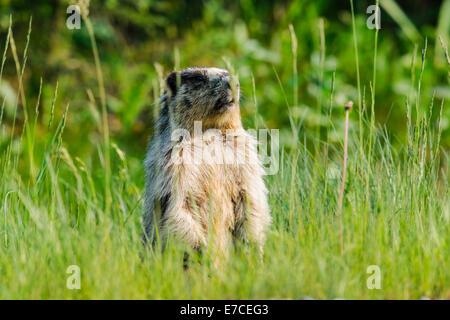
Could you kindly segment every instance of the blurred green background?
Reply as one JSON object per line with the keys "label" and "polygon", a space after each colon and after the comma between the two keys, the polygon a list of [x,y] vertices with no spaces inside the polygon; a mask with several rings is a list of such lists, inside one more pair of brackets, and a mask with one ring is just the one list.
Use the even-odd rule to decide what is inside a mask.
{"label": "blurred green background", "polygon": [[[312,132],[328,127],[330,142],[340,142],[344,114],[342,106],[348,100],[358,101],[358,96],[350,1],[312,0],[283,1],[227,0],[203,1],[102,0],[89,3],[89,16],[93,24],[105,80],[109,121],[112,139],[138,166],[144,154],[148,138],[151,134],[154,111],[152,104],[161,92],[161,79],[176,67],[203,66],[227,67],[225,60],[229,61],[240,78],[243,98],[241,104],[245,127],[266,126],[280,129],[281,143],[287,147],[294,144],[287,105],[291,107],[293,120],[300,125],[300,135],[314,144]],[[10,16],[13,22],[13,34],[20,57],[25,46],[29,20],[32,15],[32,30],[23,82],[28,105],[35,106],[41,78],[43,83],[38,122],[42,137],[47,129],[55,87],[58,81],[58,94],[55,105],[55,117],[61,117],[68,102],[70,106],[64,139],[69,150],[80,157],[96,150],[102,138],[99,130],[100,112],[89,97],[91,93],[99,106],[98,89],[90,39],[83,19],[80,30],[69,30],[66,25],[68,1],[0,0],[0,47],[3,52]],[[376,120],[379,127],[387,129],[394,145],[401,147],[406,140],[406,100],[413,102],[421,67],[421,55],[427,38],[427,50],[421,90],[420,108],[427,109],[434,94],[433,114],[434,126],[443,101],[442,144],[446,150],[450,143],[449,126],[450,111],[447,102],[450,98],[449,67],[438,34],[448,46],[449,32],[450,1],[419,0],[399,1],[381,1],[381,28],[379,32],[375,97]],[[361,91],[366,107],[370,109],[375,31],[366,27],[367,7],[375,1],[354,1],[361,81]],[[5,112],[2,126],[10,127],[13,120],[18,84],[15,65],[9,49],[0,91],[0,99],[5,101]],[[292,47],[290,23],[297,37],[298,103],[295,98]],[[333,75],[335,79],[332,107],[332,124],[320,111],[329,106]],[[24,116],[20,103],[15,127],[19,138]],[[352,112],[352,128],[357,129],[358,112]],[[2,139],[4,143],[0,150],[5,149],[8,139]],[[416,51],[415,65],[410,65]],[[4,127],[2,133],[10,132]],[[323,29],[323,43],[320,35]]]}

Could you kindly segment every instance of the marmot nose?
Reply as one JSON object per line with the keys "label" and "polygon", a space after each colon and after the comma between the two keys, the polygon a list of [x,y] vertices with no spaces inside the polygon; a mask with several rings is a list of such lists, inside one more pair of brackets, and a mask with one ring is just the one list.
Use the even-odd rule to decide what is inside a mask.
{"label": "marmot nose", "polygon": [[232,90],[232,81],[234,85],[236,87],[234,88],[239,88],[239,84],[238,80],[234,77],[232,79],[229,75],[223,76],[221,76],[221,83],[225,89],[230,90]]}
{"label": "marmot nose", "polygon": [[226,77],[223,77],[222,80],[223,84],[227,90],[231,90],[230,79],[227,75]]}

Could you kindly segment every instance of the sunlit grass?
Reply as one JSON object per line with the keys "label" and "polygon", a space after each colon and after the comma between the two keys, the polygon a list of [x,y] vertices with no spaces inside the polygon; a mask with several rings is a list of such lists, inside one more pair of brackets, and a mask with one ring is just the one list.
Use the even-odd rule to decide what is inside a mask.
{"label": "sunlit grass", "polygon": [[[68,153],[61,157],[56,154],[48,158],[46,174],[41,182],[30,186],[22,180],[16,168],[12,167],[2,173],[0,288],[0,298],[291,298],[310,296],[316,298],[417,298],[424,296],[435,298],[448,298],[450,294],[449,249],[450,242],[448,188],[432,158],[425,165],[419,158],[396,154],[383,136],[376,137],[370,191],[368,198],[358,171],[358,158],[350,156],[348,181],[343,211],[343,256],[339,252],[339,218],[335,215],[340,178],[338,163],[331,163],[327,195],[323,197],[324,185],[323,167],[300,148],[297,162],[291,160],[291,155],[286,155],[285,162],[278,174],[267,178],[274,225],[268,237],[263,265],[259,264],[258,255],[252,251],[250,255],[238,248],[222,270],[215,270],[204,256],[203,264],[194,263],[188,271],[183,271],[183,248],[172,242],[164,254],[145,250],[140,242],[141,188],[128,178],[127,168],[117,155],[112,156],[117,164],[113,169],[112,200],[111,215],[105,215],[103,208],[103,183],[101,174],[95,177],[89,172],[103,168],[90,168],[86,172],[81,164],[71,160]],[[71,264],[81,267],[81,290],[66,289],[66,270]],[[381,290],[369,290],[366,285],[368,265],[379,265],[382,275]],[[286,181],[291,181],[292,171],[295,175],[293,190],[285,192]],[[359,149],[354,134],[351,153]],[[291,208],[294,214],[290,222],[288,213]],[[296,166],[294,171],[289,167],[293,162]]]}

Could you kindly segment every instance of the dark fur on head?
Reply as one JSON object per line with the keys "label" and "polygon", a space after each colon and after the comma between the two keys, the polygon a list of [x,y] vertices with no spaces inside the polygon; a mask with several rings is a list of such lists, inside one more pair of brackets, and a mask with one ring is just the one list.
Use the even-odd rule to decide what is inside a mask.
{"label": "dark fur on head", "polygon": [[233,128],[240,125],[239,110],[239,83],[237,79],[233,77],[224,69],[212,68],[189,68],[184,70],[172,72],[166,79],[169,99],[169,108],[173,110],[172,114],[176,115],[175,119],[175,124],[179,127],[190,129],[194,121],[202,121],[207,127],[220,129],[225,128]]}

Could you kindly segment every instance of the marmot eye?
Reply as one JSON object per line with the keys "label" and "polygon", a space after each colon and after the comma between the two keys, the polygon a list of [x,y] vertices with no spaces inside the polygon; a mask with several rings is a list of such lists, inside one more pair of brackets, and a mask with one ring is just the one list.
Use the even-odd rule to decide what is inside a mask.
{"label": "marmot eye", "polygon": [[199,81],[197,82],[204,81],[206,80],[206,77],[202,75],[195,75],[193,78],[194,81]]}

